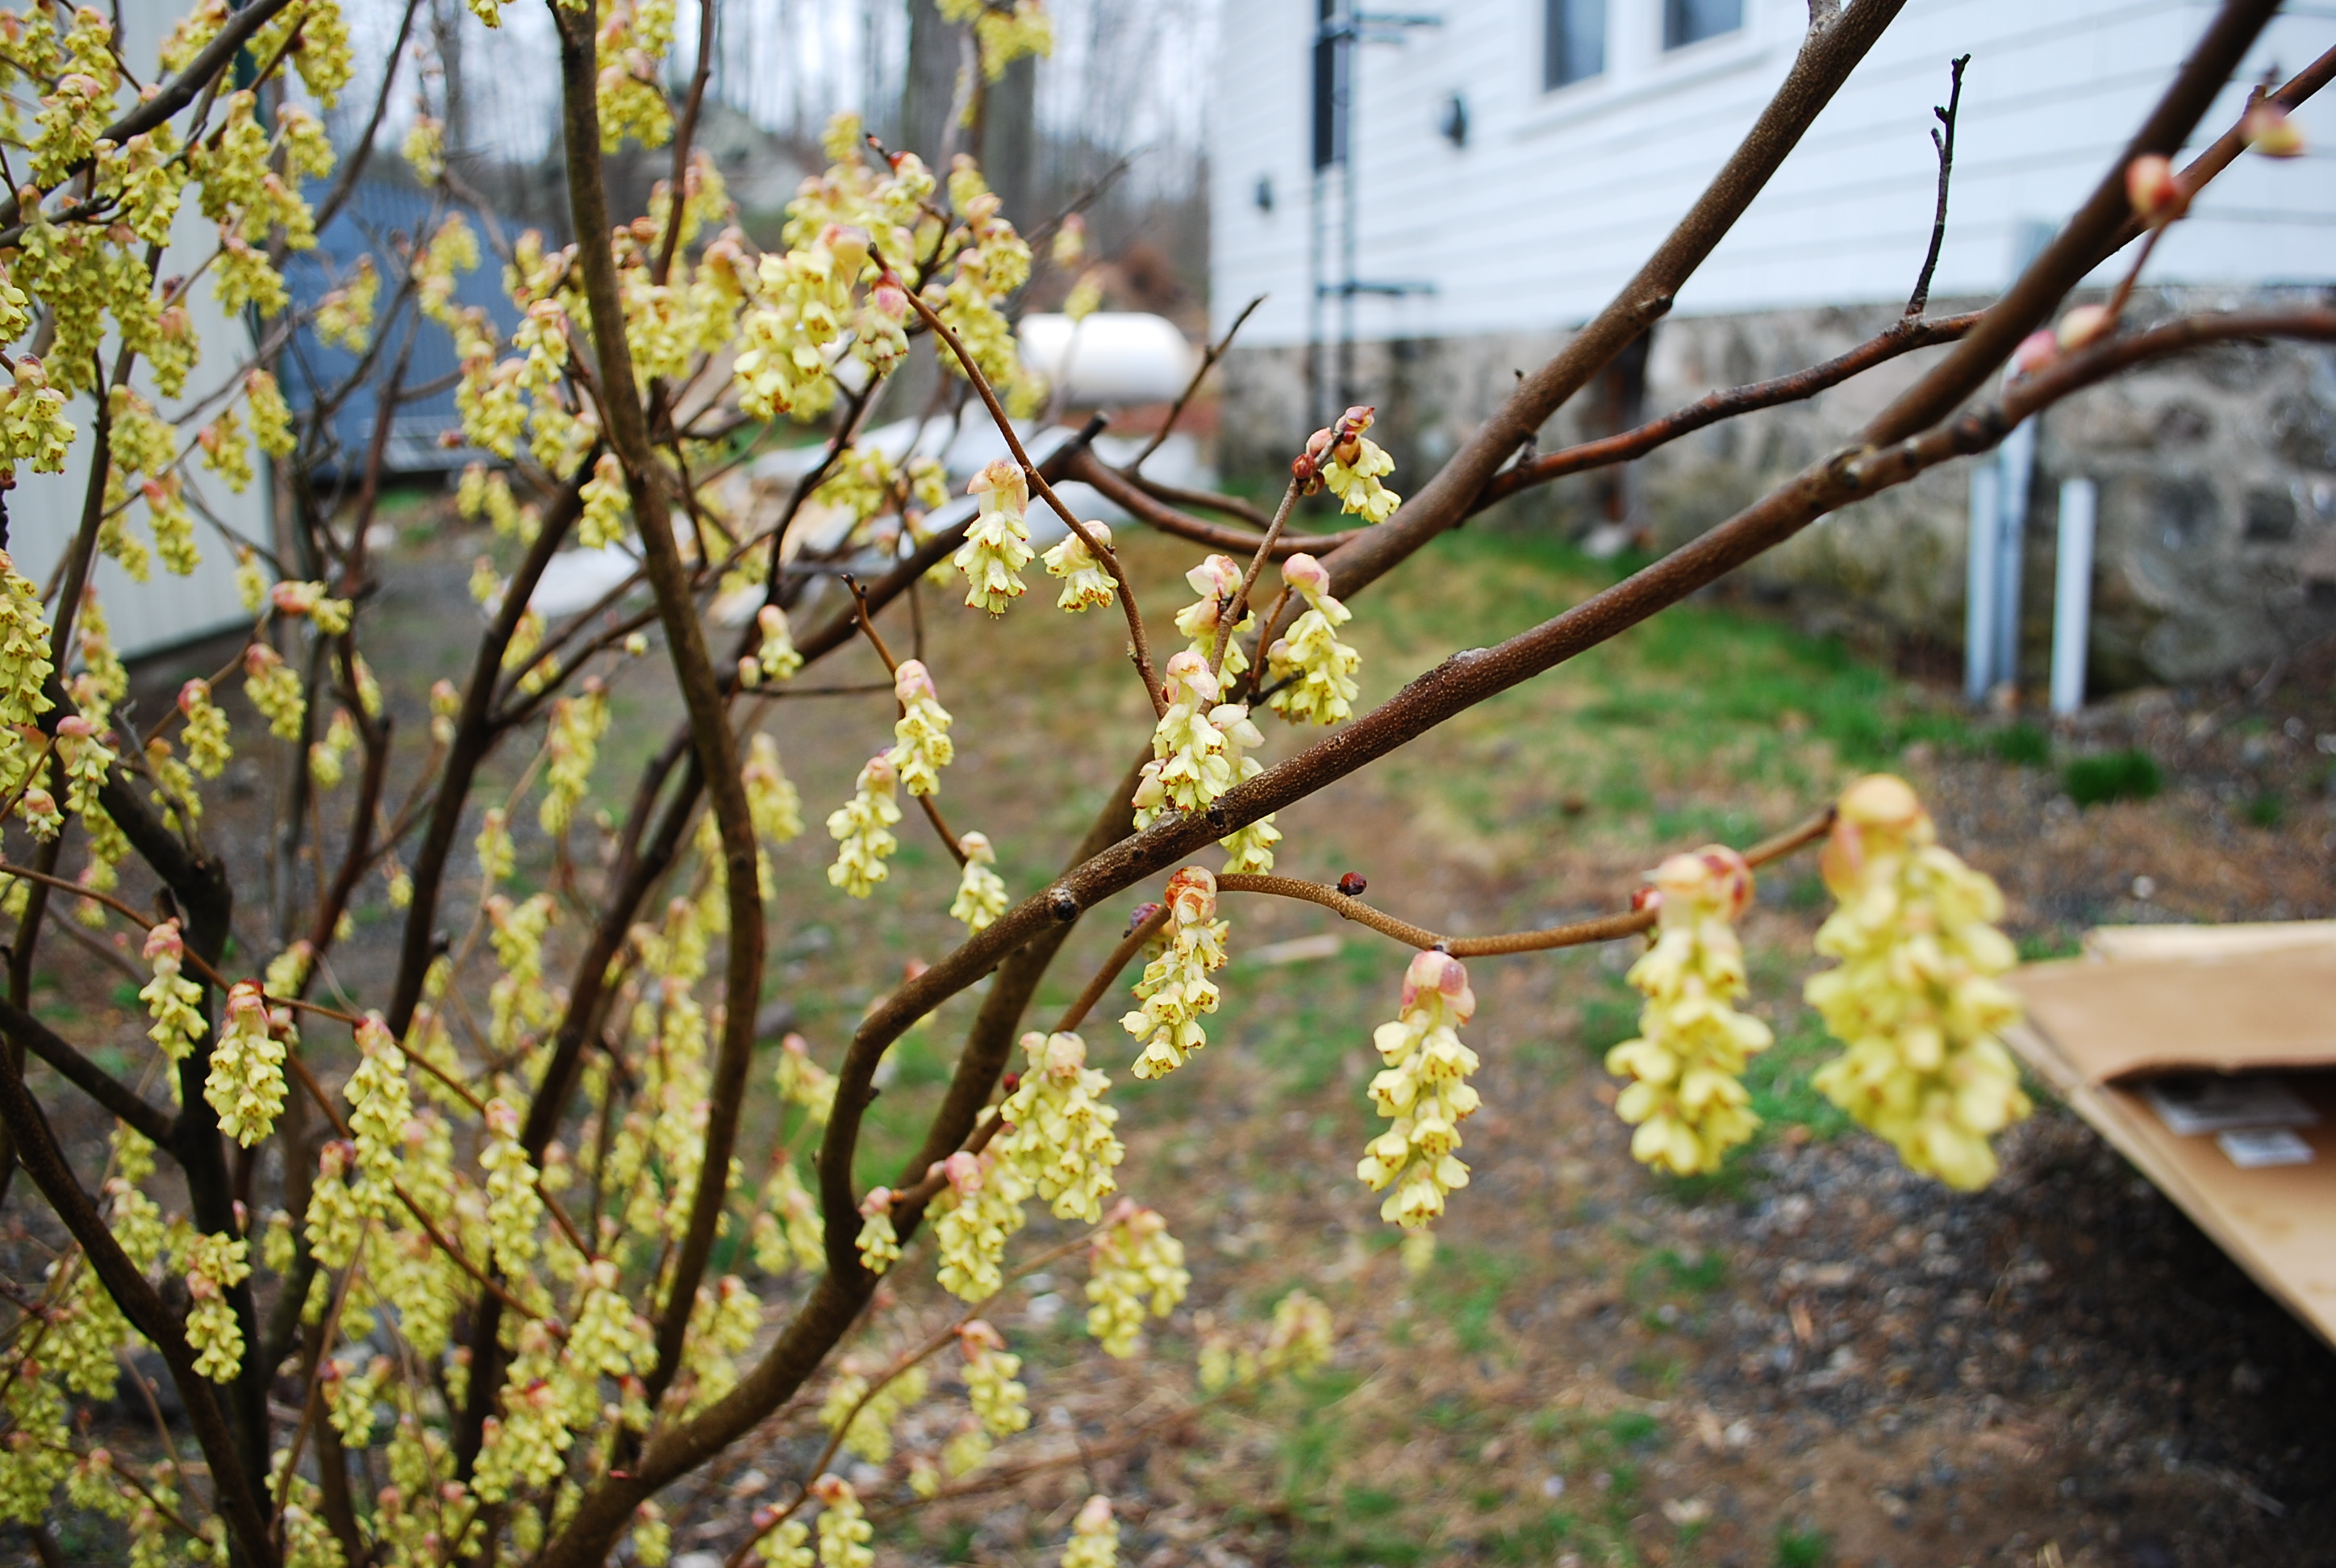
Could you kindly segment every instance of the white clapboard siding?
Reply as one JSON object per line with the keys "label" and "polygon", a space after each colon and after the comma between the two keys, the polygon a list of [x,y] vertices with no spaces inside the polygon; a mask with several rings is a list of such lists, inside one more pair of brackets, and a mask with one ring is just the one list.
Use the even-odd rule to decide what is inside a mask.
{"label": "white clapboard siding", "polygon": [[[135,583],[112,561],[101,557],[92,574],[118,653],[129,657],[171,647],[248,620],[238,601],[232,550],[194,508],[201,563],[189,578],[172,576],[155,560],[150,582]],[[70,402],[65,414],[79,431],[63,474],[35,474],[20,463],[16,488],[8,495],[9,550],[18,571],[45,589],[80,527],[93,443],[93,403],[86,394]],[[177,418],[181,406],[211,396],[250,355],[253,341],[243,322],[219,308],[207,278],[190,289],[186,304],[201,345],[201,357],[188,377],[182,404],[156,402],[163,418]],[[185,464],[189,492],[225,527],[266,547],[270,541],[268,469],[254,447],[255,479],[240,496],[193,460]],[[163,38],[187,7],[180,0],[122,0],[123,54],[143,80],[149,80]],[[218,231],[190,196],[180,210],[162,268],[167,275],[191,266],[216,245]],[[131,504],[126,519],[131,533],[151,545],[141,501]],[[151,400],[155,392],[141,365],[131,385]],[[180,431],[181,441],[191,439],[197,424]]]}
{"label": "white clapboard siding", "polygon": [[[1444,20],[1399,44],[1359,45],[1352,140],[1360,213],[1358,276],[1366,281],[1431,282],[1432,295],[1358,301],[1358,334],[1367,338],[1445,336],[1565,327],[1593,315],[1628,278],[1717,171],[1788,69],[1806,23],[1806,0],[1747,0],[1741,32],[1667,54],[1660,46],[1661,0],[1608,0],[1607,73],[1550,93],[1542,89],[1543,0],[1427,0],[1366,11],[1432,11]],[[1950,58],[1969,52],[1949,229],[1933,294],[1988,295],[2007,282],[2022,234],[2061,220],[2102,175],[2214,12],[2211,5],[2166,0],[1913,0],[1743,219],[1679,297],[1679,312],[1704,315],[1904,297],[1928,240],[1934,197],[1932,105],[1945,102]],[[1211,118],[1212,307],[1220,331],[1252,295],[1270,297],[1242,334],[1250,346],[1303,342],[1308,333],[1311,0],[1258,0],[1224,8],[1222,59]],[[2216,182],[2152,259],[2151,281],[2205,285],[2323,284],[2336,278],[2336,104],[2315,101],[2299,115],[2313,151],[2292,162],[2246,158]],[[2336,5],[2291,7],[2259,40],[2239,78],[2297,70],[2336,41]],[[1457,92],[1468,109],[1467,144],[1455,148],[1436,131],[1445,102]],[[2244,99],[2234,85],[2206,118],[2194,145],[2226,128]],[[1334,171],[1325,277],[1340,278]],[[1271,182],[1273,210],[1260,211],[1253,198],[1261,179]]]}

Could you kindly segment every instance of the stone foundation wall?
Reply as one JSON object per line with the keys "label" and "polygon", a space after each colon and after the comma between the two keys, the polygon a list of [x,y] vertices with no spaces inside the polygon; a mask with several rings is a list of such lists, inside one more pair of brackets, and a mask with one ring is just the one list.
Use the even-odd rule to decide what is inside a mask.
{"label": "stone foundation wall", "polygon": [[[2022,682],[2040,685],[2048,669],[2059,483],[2081,474],[2100,486],[2090,663],[2096,690],[2204,679],[2265,664],[2336,632],[2336,348],[2285,344],[2225,346],[2143,370],[2059,405],[2043,416],[2028,524],[2023,601]],[[1824,520],[1746,570],[1750,582],[1813,613],[1961,648],[1969,463],[1956,463]],[[1640,545],[1666,549],[1701,532],[1841,443],[1946,350],[1906,355],[1810,401],[1748,416],[1685,437],[1634,465],[1627,482],[1628,521]],[[1521,334],[1514,337],[1381,343],[1358,347],[1356,376],[1411,490],[1486,417],[1516,381],[1562,345],[1562,334]],[[1718,388],[1790,373],[1842,353],[1889,324],[1895,309],[1872,307],[1670,320],[1659,325],[1648,355],[1644,407],[1656,415]],[[1236,348],[1226,362],[1220,461],[1229,472],[1279,471],[1307,433],[1303,350]],[[1486,521],[1588,537],[1607,519],[1611,481],[1584,474],[1516,498]],[[2143,322],[2177,312],[2321,301],[2325,291],[2246,297],[2185,289],[2137,297],[2127,318]],[[1544,450],[1584,437],[1592,398],[1576,398],[1541,433]],[[1976,303],[1940,301],[1942,315]]]}

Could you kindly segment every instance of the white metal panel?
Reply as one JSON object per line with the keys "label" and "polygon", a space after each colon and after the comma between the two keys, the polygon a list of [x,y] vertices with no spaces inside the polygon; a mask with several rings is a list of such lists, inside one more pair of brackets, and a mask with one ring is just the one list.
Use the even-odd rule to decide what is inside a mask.
{"label": "white metal panel", "polygon": [[[1362,336],[1452,336],[1563,327],[1594,314],[1641,262],[1717,170],[1788,69],[1807,15],[1804,0],[1747,0],[1743,32],[1667,54],[1660,47],[1660,0],[1609,0],[1608,71],[1552,93],[1541,90],[1543,0],[1430,0],[1444,25],[1413,32],[1405,44],[1361,45],[1354,97],[1361,278],[1434,282],[1433,295],[1358,304]],[[2021,228],[2062,219],[2107,169],[2214,12],[2190,0],[1914,0],[1679,299],[1680,312],[1708,314],[1903,297],[1928,242],[1934,184],[1931,106],[1945,99],[1948,59],[1970,52],[1950,226],[1934,295],[1988,295],[2004,285]],[[1303,342],[1309,288],[1309,0],[1227,7],[1220,86],[1212,116],[1213,300],[1219,329],[1255,293],[1270,298],[1243,333],[1251,345]],[[2287,164],[2245,158],[2210,190],[2152,261],[2151,282],[2244,286],[2336,280],[2336,104],[2313,102],[2301,115],[2314,151]],[[2316,7],[2276,19],[2238,75],[2251,81],[2275,65],[2292,72],[2336,41],[2336,12]],[[1466,146],[1455,148],[1436,132],[1440,108],[1454,91],[1465,94],[1471,124]],[[2205,119],[2199,142],[2226,127],[2244,98],[2234,86]],[[1252,197],[1260,176],[1272,182],[1274,210],[1261,213]]]}
{"label": "white metal panel", "polygon": [[[268,471],[254,449],[255,479],[239,497],[193,460],[186,464],[188,492],[202,504],[196,511],[200,565],[189,578],[172,576],[155,560],[149,583],[134,583],[115,562],[101,557],[92,574],[118,651],[127,657],[184,642],[246,620],[236,587],[234,553],[201,514],[206,509],[229,530],[263,545],[270,543]],[[63,474],[35,474],[20,465],[16,488],[7,496],[10,552],[19,571],[45,589],[79,530],[93,442],[93,403],[86,394],[69,404],[65,414],[79,430]],[[187,377],[185,400],[158,404],[164,418],[217,392],[251,353],[252,342],[245,325],[219,307],[207,278],[190,289],[186,303],[201,346],[201,359]],[[124,55],[142,77],[151,68],[163,37],[185,8],[175,0],[123,0]],[[190,267],[217,243],[217,231],[191,199],[181,206],[163,264],[165,274]],[[141,539],[147,538],[144,503],[130,507],[129,527]],[[141,365],[131,385],[151,399],[155,393]]]}

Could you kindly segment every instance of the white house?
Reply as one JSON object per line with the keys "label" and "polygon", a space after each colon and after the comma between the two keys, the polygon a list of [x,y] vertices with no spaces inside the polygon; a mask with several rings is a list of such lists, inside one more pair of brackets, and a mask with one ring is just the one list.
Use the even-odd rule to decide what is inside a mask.
{"label": "white house", "polygon": [[[1211,119],[1212,317],[1220,332],[1253,296],[1265,295],[1228,366],[1227,461],[1264,463],[1347,399],[1379,404],[1414,462],[1437,461],[1540,359],[1629,278],[1717,171],[1786,73],[1807,27],[1807,0],[1255,0],[1226,7]],[[1722,385],[1795,369],[1847,347],[1903,308],[1930,239],[1935,198],[1934,106],[1948,102],[1951,60],[1966,54],[1948,227],[1932,299],[1982,304],[2100,180],[2215,9],[2186,0],[1912,0],[1737,226],[1682,291],[1626,385],[1594,389],[1560,421],[1595,427]],[[2207,472],[2215,490],[2201,546],[2247,548],[2336,618],[2336,436],[2271,439],[2271,426],[2336,430],[2336,365],[2315,351],[2255,380],[2256,404],[2207,407],[2208,438],[2154,453]],[[2336,102],[2323,96],[2298,114],[2312,151],[2295,161],[2241,159],[2157,248],[2145,285],[2248,294],[2336,283]],[[1631,510],[1663,536],[1694,531],[1750,482],[1853,428],[1857,412],[1919,371],[1911,360],[1763,424],[1747,449],[1718,435],[1648,465]],[[1899,502],[1924,512],[1938,537],[1858,585],[1893,616],[1952,640],[1960,623],[1961,478],[1942,478]],[[2258,656],[2277,632],[2150,638],[2168,611],[2154,609],[2110,637],[2133,677],[2171,678]],[[2258,41],[2239,80],[2292,73],[2336,43],[2336,7],[2292,5]],[[2128,497],[2103,480],[2103,573],[2123,570],[2118,539],[2164,536],[2138,469]],[[2244,99],[2234,84],[2201,123],[2200,143],[2232,123]],[[1704,460],[1726,456],[1747,474],[1722,481]],[[2186,396],[2179,379],[2158,378],[2159,404]],[[2049,553],[2030,576],[2049,601]],[[2108,583],[2103,611],[2115,624],[2122,590]],[[2065,451],[2047,426],[2045,467]],[[1810,542],[1801,563],[1837,546]]]}

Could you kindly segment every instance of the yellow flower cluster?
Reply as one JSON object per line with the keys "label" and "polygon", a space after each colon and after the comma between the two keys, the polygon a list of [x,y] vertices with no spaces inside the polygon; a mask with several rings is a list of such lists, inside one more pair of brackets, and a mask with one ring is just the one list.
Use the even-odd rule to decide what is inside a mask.
{"label": "yellow flower cluster", "polygon": [[1072,1538],[1064,1550],[1061,1568],[1114,1568],[1118,1561],[1119,1532],[1109,1498],[1100,1494],[1091,1495],[1073,1519]]}
{"label": "yellow flower cluster", "polygon": [[1840,902],[1815,938],[1818,952],[1842,960],[1840,967],[1810,978],[1805,995],[1847,1050],[1815,1074],[1812,1083],[1860,1124],[1893,1144],[1905,1164],[1965,1191],[1985,1186],[1999,1168],[1989,1138],[2031,1111],[2013,1060],[1996,1037],[2020,1016],[2017,1000],[1993,978],[2014,966],[2017,952],[1993,923],[2002,916],[2002,899],[1993,881],[1935,842],[1935,826],[1909,785],[1890,775],[1870,775],[1845,791],[1820,863],[1825,882]]}
{"label": "yellow flower cluster", "polygon": [[999,1159],[1018,1170],[1059,1219],[1099,1220],[1103,1200],[1117,1189],[1113,1169],[1124,1161],[1124,1151],[1114,1130],[1119,1112],[1102,1102],[1111,1085],[1107,1075],[1086,1066],[1086,1047],[1077,1033],[1031,1031],[1020,1040],[1027,1063],[1018,1083],[998,1109],[1006,1127],[990,1146]]}
{"label": "yellow flower cluster", "polygon": [[1246,1386],[1275,1375],[1303,1375],[1329,1363],[1335,1349],[1335,1324],[1326,1305],[1304,1290],[1292,1290],[1278,1302],[1271,1320],[1261,1339],[1245,1342],[1222,1331],[1206,1334],[1199,1361],[1199,1380],[1204,1392],[1214,1393],[1231,1386]]}
{"label": "yellow flower cluster", "polygon": [[609,722],[608,700],[602,684],[596,678],[587,678],[575,697],[554,699],[546,736],[546,795],[540,807],[539,821],[545,833],[556,835],[566,830],[577,804],[583,799],[597,759],[597,746]]}
{"label": "yellow flower cluster", "polygon": [[1165,1317],[1183,1300],[1190,1284],[1183,1245],[1167,1231],[1165,1220],[1158,1213],[1124,1199],[1112,1212],[1106,1224],[1091,1243],[1086,1328],[1106,1354],[1122,1359],[1135,1353],[1147,1311],[1153,1317]]}
{"label": "yellow flower cluster", "polygon": [[1383,522],[1400,504],[1401,497],[1378,482],[1395,467],[1392,457],[1364,435],[1375,421],[1375,411],[1368,406],[1350,407],[1333,427],[1315,432],[1299,463],[1299,477],[1307,492],[1325,487],[1340,500],[1343,510],[1371,523]]}
{"label": "yellow flower cluster", "polygon": [[[1109,572],[1077,533],[1066,533],[1063,539],[1045,552],[1042,560],[1048,574],[1065,583],[1057,600],[1058,609],[1074,614],[1114,602],[1116,593],[1115,584]],[[1085,527],[1102,548],[1111,549],[1112,537],[1108,527],[1101,521],[1086,521]]]}
{"label": "yellow flower cluster", "polygon": [[1480,1106],[1480,1096],[1465,1080],[1479,1066],[1478,1057],[1457,1038],[1457,1028],[1472,1018],[1476,1002],[1463,963],[1433,949],[1415,954],[1404,975],[1398,1019],[1377,1027],[1373,1040],[1386,1065],[1369,1085],[1376,1109],[1391,1125],[1369,1143],[1357,1175],[1375,1192],[1395,1186],[1382,1203],[1381,1217],[1413,1231],[1425,1228],[1443,1213],[1447,1193],[1468,1184],[1469,1168],[1452,1152],[1462,1144],[1458,1125]]}
{"label": "yellow flower cluster", "polygon": [[874,1554],[867,1544],[874,1533],[851,1484],[831,1474],[819,1477],[811,1487],[812,1495],[821,1502],[823,1508],[817,1520],[819,1562],[822,1568],[872,1568]]}
{"label": "yellow flower cluster", "polygon": [[298,675],[269,644],[256,642],[247,648],[242,659],[246,673],[245,692],[254,707],[268,721],[271,735],[281,740],[298,740],[305,723],[305,697]]}
{"label": "yellow flower cluster", "polygon": [[890,1213],[894,1194],[885,1186],[871,1188],[859,1207],[864,1222],[855,1242],[862,1266],[876,1275],[882,1275],[900,1257],[900,1250]]}
{"label": "yellow flower cluster", "polygon": [[891,1459],[894,1445],[891,1428],[900,1412],[922,1399],[929,1389],[929,1376],[921,1365],[912,1366],[872,1387],[865,1368],[855,1357],[845,1357],[819,1411],[822,1425],[842,1435],[842,1448],[878,1466]]}
{"label": "yellow flower cluster", "polygon": [[1006,1351],[1004,1337],[985,1320],[973,1319],[958,1329],[959,1347],[966,1359],[964,1372],[969,1405],[986,1433],[999,1439],[1027,1429],[1030,1421],[1025,1385],[1014,1379],[1022,1359]]}
{"label": "yellow flower cluster", "polygon": [[825,824],[840,846],[837,861],[828,868],[829,881],[853,898],[866,898],[890,874],[886,862],[898,847],[898,839],[888,830],[902,816],[895,797],[899,780],[890,753],[879,753],[865,765],[857,777],[853,799],[830,814]]}
{"label": "yellow flower cluster", "polygon": [[939,793],[939,771],[954,759],[954,745],[949,735],[951,716],[938,702],[935,686],[923,662],[913,658],[900,662],[894,674],[894,691],[902,712],[895,725],[896,743],[888,754],[901,787],[911,796],[929,796]]}
{"label": "yellow flower cluster", "polygon": [[978,497],[978,513],[951,560],[967,580],[966,606],[1001,615],[1011,601],[1026,590],[1018,572],[1032,557],[1026,515],[1029,497],[1026,478],[1019,465],[1005,458],[988,464],[968,485],[968,493]]}
{"label": "yellow flower cluster", "polygon": [[1637,1127],[1630,1146],[1635,1159],[1681,1176],[1718,1172],[1728,1150],[1748,1140],[1759,1124],[1741,1079],[1748,1057],[1773,1043],[1768,1027],[1730,1006],[1747,992],[1743,952],[1732,923],[1750,903],[1753,874],[1740,855],[1725,846],[1712,845],[1668,858],[1652,875],[1659,924],[1654,940],[1626,977],[1649,999],[1640,1015],[1639,1037],[1617,1045],[1606,1056],[1607,1071],[1633,1079],[1616,1102],[1619,1115]]}
{"label": "yellow flower cluster", "polygon": [[939,1279],[943,1289],[968,1302],[978,1303],[996,1294],[1003,1284],[1002,1262],[1007,1241],[1026,1223],[1022,1203],[1030,1188],[1017,1169],[987,1152],[978,1155],[960,1149],[938,1165],[948,1184],[936,1203],[941,1212],[934,1228],[939,1261]]}
{"label": "yellow flower cluster", "polygon": [[1351,618],[1351,611],[1331,594],[1329,571],[1313,556],[1300,552],[1290,557],[1282,567],[1284,580],[1308,605],[1286,635],[1276,639],[1266,655],[1275,687],[1268,700],[1272,709],[1292,722],[1328,725],[1348,718],[1359,687],[1353,677],[1361,661],[1359,652],[1338,638],[1335,629]]}
{"label": "yellow flower cluster", "polygon": [[764,606],[757,613],[757,625],[762,639],[755,659],[754,679],[745,682],[750,686],[763,679],[782,680],[791,678],[802,667],[803,660],[793,644],[790,627],[784,610],[775,604]]}
{"label": "yellow flower cluster", "polygon": [[1009,4],[993,6],[983,0],[941,0],[939,12],[946,22],[972,24],[983,72],[989,82],[998,81],[1008,65],[1022,57],[1051,55],[1054,42],[1051,20],[1037,0],[1014,0]]}
{"label": "yellow flower cluster", "polygon": [[1208,1043],[1200,1018],[1217,1010],[1219,989],[1206,977],[1225,964],[1229,923],[1216,919],[1216,881],[1207,869],[1196,866],[1181,869],[1168,880],[1165,896],[1169,917],[1159,949],[1133,989],[1141,1005],[1123,1017],[1123,1027],[1144,1047],[1131,1069],[1137,1077],[1150,1079],[1166,1076]]}
{"label": "yellow flower cluster", "polygon": [[184,947],[179,921],[173,918],[151,929],[142,952],[153,969],[153,979],[139,993],[154,1020],[149,1035],[167,1059],[175,1064],[186,1058],[196,1041],[208,1032],[208,1023],[199,1008],[202,987],[182,976]]}
{"label": "yellow flower cluster", "polygon": [[251,1268],[247,1257],[247,1241],[240,1237],[197,1232],[186,1238],[181,1266],[190,1303],[184,1326],[188,1345],[199,1352],[195,1371],[218,1384],[232,1382],[240,1372],[245,1345],[240,1322],[227,1293],[250,1277]]}
{"label": "yellow flower cluster", "polygon": [[985,833],[968,830],[958,840],[966,855],[959,889],[949,909],[949,915],[965,924],[970,932],[978,932],[995,922],[1007,909],[1008,896],[1005,883],[995,869],[996,851]]}
{"label": "yellow flower cluster", "polygon": [[1170,657],[1163,673],[1163,691],[1168,706],[1155,725],[1153,760],[1146,764],[1133,801],[1138,826],[1148,826],[1164,809],[1187,813],[1203,809],[1258,766],[1243,754],[1264,742],[1243,704],[1220,702],[1222,686],[1202,653],[1190,648]]}
{"label": "yellow flower cluster", "polygon": [[360,256],[345,280],[320,298],[313,321],[319,340],[326,344],[339,346],[353,354],[362,355],[369,346],[381,278],[371,254]]}
{"label": "yellow flower cluster", "polygon": [[247,980],[233,985],[226,1000],[226,1023],[212,1052],[204,1094],[218,1116],[221,1132],[248,1149],[267,1138],[283,1107],[287,1090],[284,1071],[287,1050],[283,1037],[292,1034],[288,1011],[271,1014],[258,984]]}
{"label": "yellow flower cluster", "polygon": [[824,1262],[824,1224],[816,1202],[797,1175],[792,1160],[784,1157],[764,1187],[750,1233],[756,1265],[768,1274],[780,1275],[792,1267],[807,1271],[819,1269]]}
{"label": "yellow flower cluster", "polygon": [[784,843],[800,835],[802,829],[800,793],[783,769],[775,740],[765,732],[758,732],[750,739],[747,759],[741,768],[756,838],[773,843]]}

